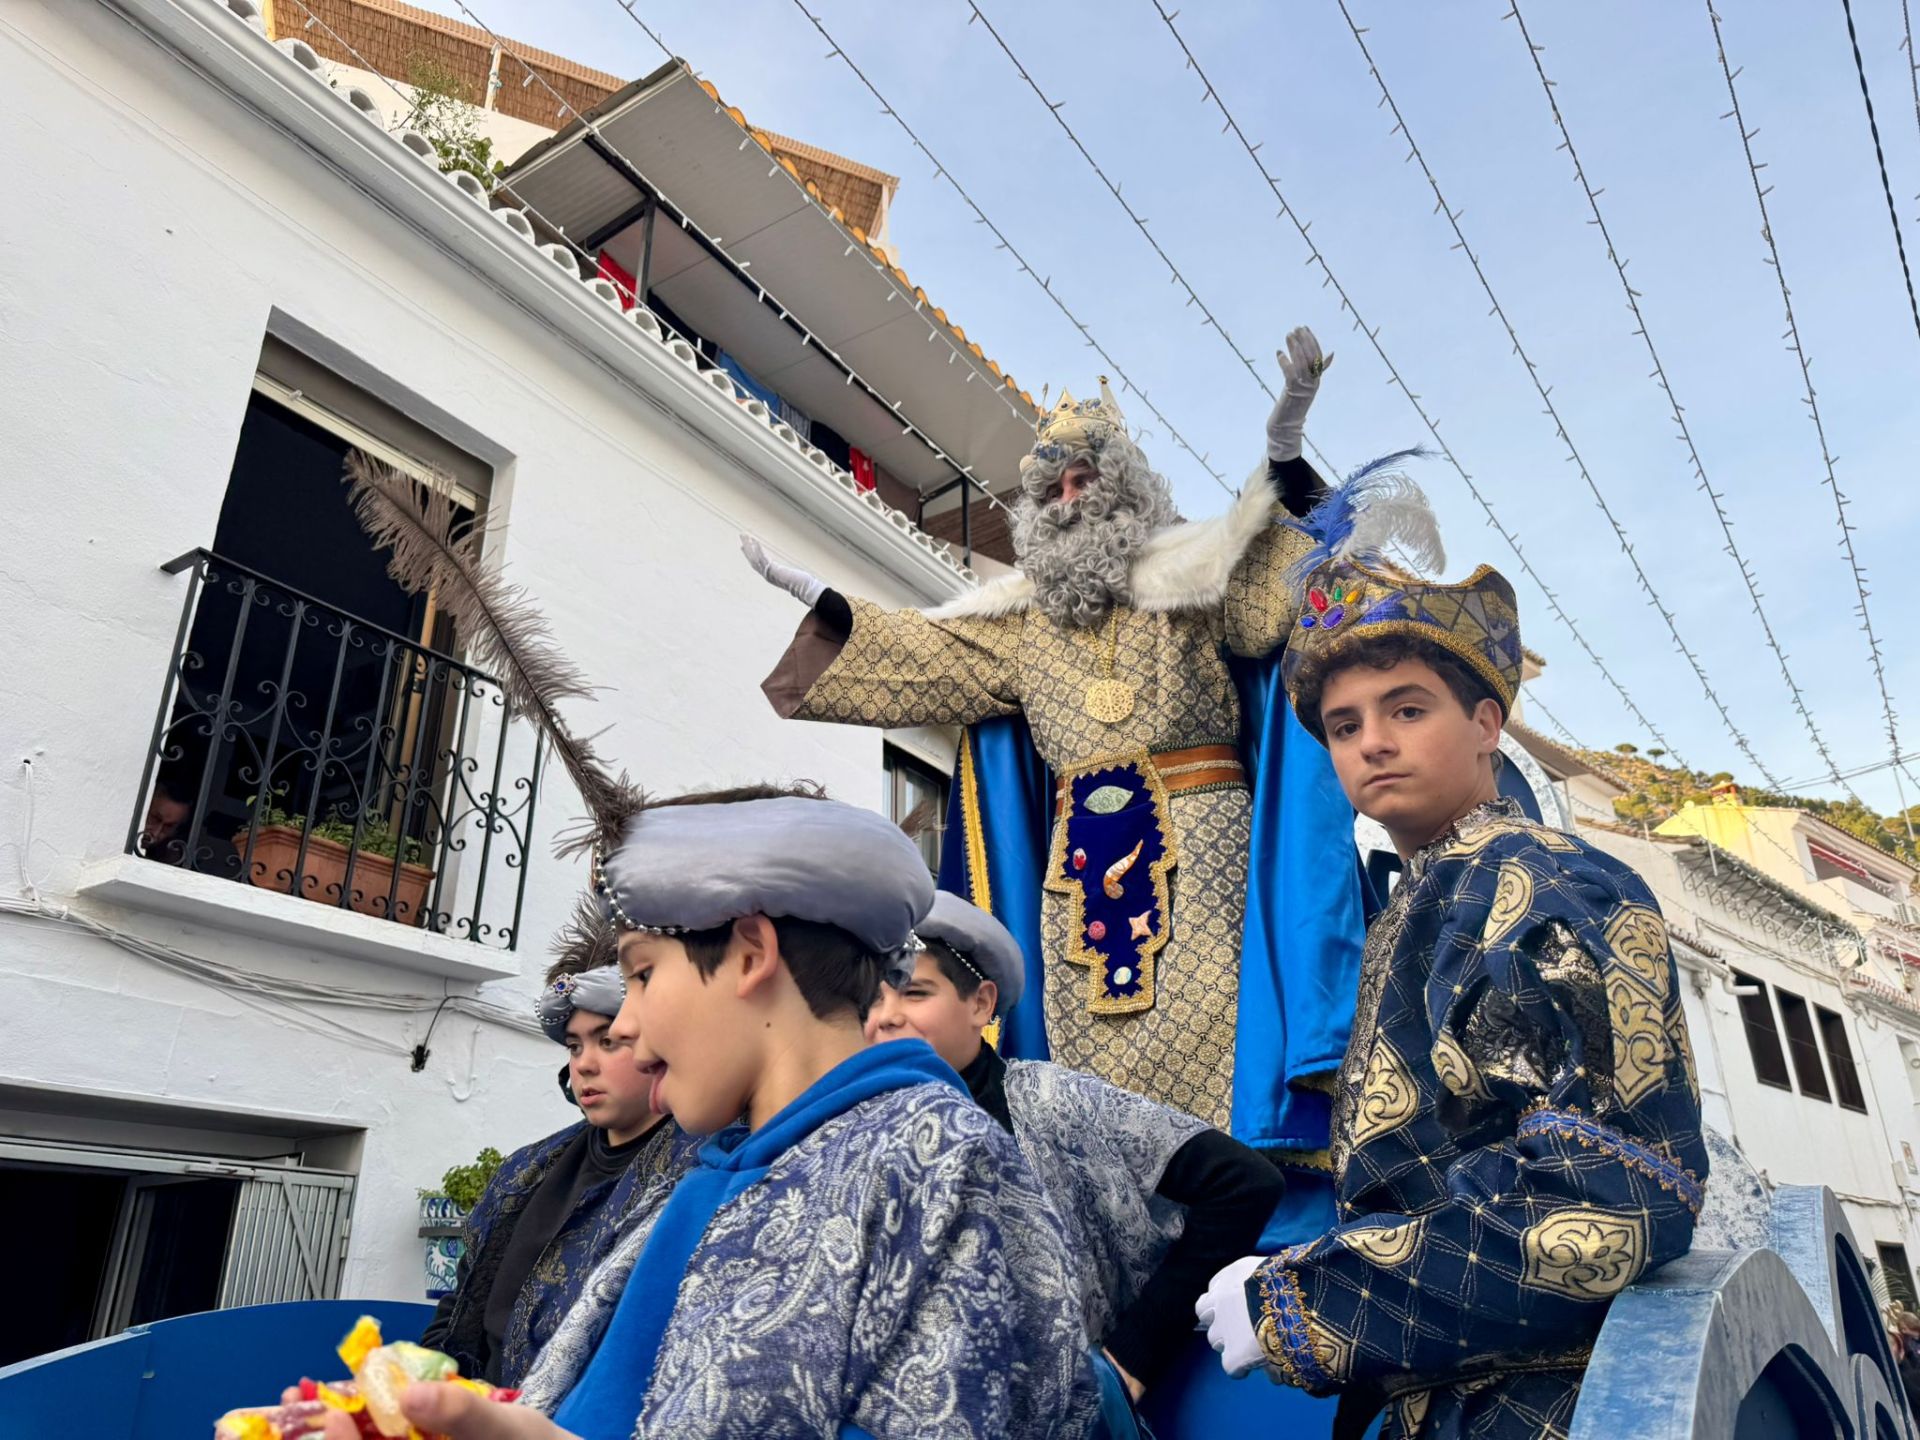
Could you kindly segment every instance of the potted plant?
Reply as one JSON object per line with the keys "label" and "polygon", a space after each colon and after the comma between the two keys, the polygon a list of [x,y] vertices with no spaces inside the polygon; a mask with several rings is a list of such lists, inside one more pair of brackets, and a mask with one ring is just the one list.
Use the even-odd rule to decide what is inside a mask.
{"label": "potted plant", "polygon": [[[281,809],[269,800],[259,808],[259,827],[254,836],[248,879],[257,886],[286,892],[297,868],[301,869],[298,895],[336,906],[347,885],[347,859],[351,848],[354,860],[349,907],[359,913],[391,918],[410,925],[421,925],[434,870],[418,862],[425,857],[425,848],[418,839],[396,835],[384,817],[368,815],[359,822],[358,847],[354,847],[355,822],[341,818],[338,808],[309,829],[306,816]],[[244,829],[234,838],[235,847],[245,856],[249,833]],[[396,859],[401,867],[398,888],[393,887]],[[393,892],[393,914],[387,917],[388,893]],[[306,847],[304,865],[300,862],[303,835]]]}
{"label": "potted plant", "polygon": [[464,1250],[463,1223],[504,1160],[498,1149],[488,1147],[480,1151],[473,1164],[453,1166],[443,1174],[439,1191],[419,1190],[421,1237],[428,1242],[424,1259],[426,1298],[436,1301],[452,1291],[457,1283],[458,1267]]}

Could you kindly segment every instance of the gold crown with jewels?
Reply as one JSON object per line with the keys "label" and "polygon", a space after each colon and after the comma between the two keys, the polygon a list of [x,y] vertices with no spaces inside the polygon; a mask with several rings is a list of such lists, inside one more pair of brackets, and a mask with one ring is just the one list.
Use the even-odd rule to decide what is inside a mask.
{"label": "gold crown with jewels", "polygon": [[1108,377],[1102,376],[1099,380],[1099,398],[1077,402],[1069,391],[1063,391],[1058,401],[1036,427],[1035,455],[1043,459],[1052,459],[1077,450],[1098,451],[1114,433],[1125,433],[1124,417],[1109,387]]}

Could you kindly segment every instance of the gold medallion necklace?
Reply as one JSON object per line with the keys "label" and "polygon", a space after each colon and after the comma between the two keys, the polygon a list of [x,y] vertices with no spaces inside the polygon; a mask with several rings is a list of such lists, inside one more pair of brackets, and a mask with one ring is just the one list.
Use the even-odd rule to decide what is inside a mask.
{"label": "gold medallion necklace", "polygon": [[1118,724],[1132,716],[1135,706],[1135,692],[1132,686],[1113,677],[1116,658],[1120,613],[1117,604],[1110,612],[1108,639],[1104,661],[1104,676],[1089,686],[1085,698],[1087,714],[1104,725]]}

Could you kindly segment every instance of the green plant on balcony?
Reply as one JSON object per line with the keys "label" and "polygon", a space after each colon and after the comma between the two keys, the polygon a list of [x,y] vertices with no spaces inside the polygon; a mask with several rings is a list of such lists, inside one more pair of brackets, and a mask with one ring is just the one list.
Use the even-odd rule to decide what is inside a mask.
{"label": "green plant on balcony", "polygon": [[[398,836],[384,817],[371,814],[359,821],[358,852],[393,860],[397,854],[408,864],[424,864],[425,846],[416,838]],[[310,828],[313,836],[347,847],[355,844],[355,821],[343,818],[337,806]],[[260,829],[281,828],[299,833],[308,829],[306,815],[285,811],[270,801],[259,808]],[[258,797],[249,797],[249,807],[255,807]]]}

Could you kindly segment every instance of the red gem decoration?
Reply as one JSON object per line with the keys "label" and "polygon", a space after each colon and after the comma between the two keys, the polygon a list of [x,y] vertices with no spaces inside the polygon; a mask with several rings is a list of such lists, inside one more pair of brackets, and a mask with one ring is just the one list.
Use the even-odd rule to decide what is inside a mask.
{"label": "red gem decoration", "polygon": [[1327,596],[1318,588],[1309,590],[1308,599],[1310,604],[1316,612],[1323,613],[1327,610],[1329,603]]}
{"label": "red gem decoration", "polygon": [[1089,923],[1087,931],[1089,937],[1093,942],[1098,942],[1104,939],[1106,934],[1106,928],[1105,923],[1097,919]]}
{"label": "red gem decoration", "polygon": [[1071,856],[1072,864],[1075,870],[1084,870],[1087,864],[1087,856],[1084,849],[1076,849]]}

